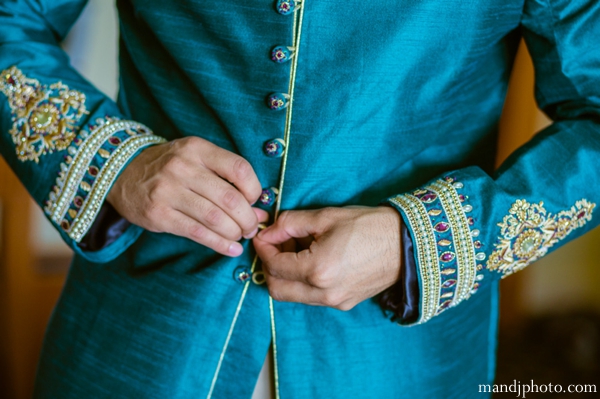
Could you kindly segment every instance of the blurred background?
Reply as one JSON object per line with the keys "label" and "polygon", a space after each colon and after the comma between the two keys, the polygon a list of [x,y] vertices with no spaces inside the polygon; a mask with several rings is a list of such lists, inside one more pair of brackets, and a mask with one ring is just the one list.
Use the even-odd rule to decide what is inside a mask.
{"label": "blurred background", "polygon": [[[511,384],[515,380],[526,383],[533,379],[536,384],[595,384],[600,388],[600,228],[568,244],[521,272],[502,281],[502,301],[497,383]],[[31,397],[33,380],[46,324],[61,290],[72,254],[0,157],[0,398],[23,399]],[[73,65],[102,91],[114,99],[118,89],[117,60],[118,26],[114,4],[105,0],[91,0],[64,43]],[[501,123],[498,164],[549,122],[537,109],[533,96],[533,66],[524,45],[519,50]],[[562,398],[570,396],[563,394],[530,394],[526,397]],[[514,397],[514,394],[503,394],[496,397]],[[479,382],[473,382],[475,391]]]}

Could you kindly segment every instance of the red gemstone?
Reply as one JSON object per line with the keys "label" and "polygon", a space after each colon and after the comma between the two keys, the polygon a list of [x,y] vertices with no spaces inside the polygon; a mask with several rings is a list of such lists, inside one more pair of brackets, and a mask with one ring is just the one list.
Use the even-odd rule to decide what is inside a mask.
{"label": "red gemstone", "polygon": [[461,194],[460,196],[459,194],[459,198],[460,202],[464,202],[466,198],[465,197],[465,196]]}
{"label": "red gemstone", "polygon": [[445,222],[438,222],[434,227],[434,229],[438,232],[442,233],[448,231],[449,229],[449,225]]}
{"label": "red gemstone", "polygon": [[66,231],[69,229],[70,225],[68,221],[67,220],[63,220],[61,223],[61,228]]}
{"label": "red gemstone", "polygon": [[78,196],[76,196],[73,200],[74,205],[78,208],[80,208],[83,204],[84,201],[82,197]]}
{"label": "red gemstone", "polygon": [[441,310],[448,308],[452,302],[451,300],[448,300],[444,302],[439,306],[440,311]]}
{"label": "red gemstone", "polygon": [[455,257],[455,255],[451,252],[445,252],[441,255],[440,259],[444,262],[448,262],[452,261]]}
{"label": "red gemstone", "polygon": [[480,249],[482,247],[482,243],[479,241],[475,241],[474,243],[474,247],[478,249]]}
{"label": "red gemstone", "polygon": [[473,217],[469,217],[468,220],[468,224],[470,225],[474,225],[474,221]]}
{"label": "red gemstone", "polygon": [[112,137],[108,140],[110,144],[117,146],[117,145],[121,144],[121,140],[117,137]]}
{"label": "red gemstone", "polygon": [[586,213],[586,211],[582,211],[578,213],[577,218],[577,219],[581,219],[581,218],[585,217]]}
{"label": "red gemstone", "polygon": [[94,166],[90,166],[88,170],[89,174],[94,177],[98,175],[99,171],[99,169],[98,168]]}

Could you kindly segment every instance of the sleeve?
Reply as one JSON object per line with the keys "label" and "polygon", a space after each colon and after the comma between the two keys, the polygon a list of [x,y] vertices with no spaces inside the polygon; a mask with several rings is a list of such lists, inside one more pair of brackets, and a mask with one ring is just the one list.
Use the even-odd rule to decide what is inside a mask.
{"label": "sleeve", "polygon": [[136,154],[149,145],[161,143],[164,139],[153,134],[148,128],[137,122],[125,120],[117,105],[95,88],[70,67],[68,58],[59,45],[87,2],[86,0],[0,0],[0,125],[0,152],[67,243],[73,250],[94,262],[107,262],[122,253],[143,232],[140,227],[131,225],[115,240],[98,251],[85,251],[79,244],[94,223],[108,192],[121,171]]}
{"label": "sleeve", "polygon": [[468,299],[477,300],[477,292],[499,279],[521,270],[544,255],[597,226],[600,220],[593,211],[600,200],[600,46],[600,2],[593,0],[526,0],[521,25],[524,37],[534,61],[536,76],[536,98],[540,107],[555,122],[510,156],[493,177],[475,166],[447,173],[412,191],[389,198],[388,202],[400,212],[412,238],[420,293],[419,316],[413,324],[423,323]]}

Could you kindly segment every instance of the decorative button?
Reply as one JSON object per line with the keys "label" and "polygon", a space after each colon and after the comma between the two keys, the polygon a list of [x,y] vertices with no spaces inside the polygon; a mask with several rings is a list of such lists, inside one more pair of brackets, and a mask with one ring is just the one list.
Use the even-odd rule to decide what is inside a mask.
{"label": "decorative button", "polygon": [[281,139],[278,138],[267,141],[264,145],[263,149],[265,154],[269,157],[275,158],[280,157],[283,155],[285,148],[285,142]]}
{"label": "decorative button", "polygon": [[278,63],[284,63],[289,61],[294,55],[294,48],[292,47],[281,46],[277,46],[272,49],[271,54],[271,61]]}
{"label": "decorative button", "polygon": [[260,203],[266,206],[270,206],[274,204],[277,196],[278,194],[278,189],[273,187],[269,188],[263,189],[261,195],[259,199]]}
{"label": "decorative button", "polygon": [[250,269],[246,266],[239,266],[234,270],[233,275],[234,280],[235,280],[241,283],[245,283],[246,282],[252,278],[252,273]]}
{"label": "decorative button", "polygon": [[275,6],[277,12],[283,15],[289,15],[291,14],[298,9],[301,5],[301,1],[299,0],[277,0]]}
{"label": "decorative button", "polygon": [[290,97],[288,94],[282,93],[271,93],[267,98],[267,104],[271,110],[277,111],[282,110],[288,106]]}

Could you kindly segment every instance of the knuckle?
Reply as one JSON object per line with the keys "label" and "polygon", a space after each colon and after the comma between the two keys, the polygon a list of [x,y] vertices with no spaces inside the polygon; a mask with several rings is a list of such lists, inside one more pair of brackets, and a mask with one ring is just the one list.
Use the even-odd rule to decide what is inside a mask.
{"label": "knuckle", "polygon": [[334,277],[335,277],[332,272],[330,268],[320,268],[313,271],[307,275],[307,280],[308,284],[318,288],[325,288],[329,287],[333,285]]}
{"label": "knuckle", "polygon": [[306,279],[308,284],[314,287],[323,288],[325,288],[326,284],[325,285],[326,281],[324,277],[321,273],[312,273],[307,275]]}
{"label": "knuckle", "polygon": [[244,180],[248,178],[252,172],[252,168],[249,162],[242,157],[236,156],[236,157],[233,163],[233,172],[235,177],[240,180]]}
{"label": "knuckle", "polygon": [[242,237],[242,230],[238,227],[232,227],[223,232],[222,235],[225,238],[232,241],[237,241],[241,239]]}
{"label": "knuckle", "polygon": [[323,298],[323,304],[328,307],[335,308],[337,309],[342,303],[342,297],[336,292],[330,292],[332,291],[325,293],[325,294]]}
{"label": "knuckle", "polygon": [[204,140],[198,137],[194,136],[189,136],[182,139],[183,148],[188,151],[195,151],[201,148],[205,142]]}
{"label": "knuckle", "polygon": [[221,222],[223,218],[223,212],[219,209],[216,207],[210,207],[207,211],[204,216],[205,221],[212,226],[218,226]]}
{"label": "knuckle", "polygon": [[205,239],[207,230],[201,225],[198,224],[193,226],[190,230],[190,235],[194,240],[201,241]]}
{"label": "knuckle", "polygon": [[152,205],[150,206],[145,208],[142,212],[142,216],[149,220],[154,221],[158,221],[162,220],[163,216],[165,213],[165,209],[162,207],[158,205]]}
{"label": "knuckle", "polygon": [[280,213],[276,222],[276,224],[280,224],[285,226],[287,224],[288,220],[290,217],[290,211],[287,210]]}
{"label": "knuckle", "polygon": [[181,173],[185,168],[185,163],[180,157],[176,156],[171,156],[166,162],[164,167],[168,172],[176,174]]}
{"label": "knuckle", "polygon": [[350,303],[342,303],[335,307],[337,309],[343,311],[349,311],[353,309],[355,305],[354,305]]}
{"label": "knuckle", "polygon": [[272,283],[268,286],[269,294],[273,300],[280,302],[282,302],[284,299],[282,294],[280,290],[276,287],[275,287],[273,283]]}
{"label": "knuckle", "polygon": [[239,205],[240,201],[239,195],[238,195],[237,191],[236,191],[232,189],[227,189],[223,195],[222,200],[223,204],[229,209],[234,209]]}

